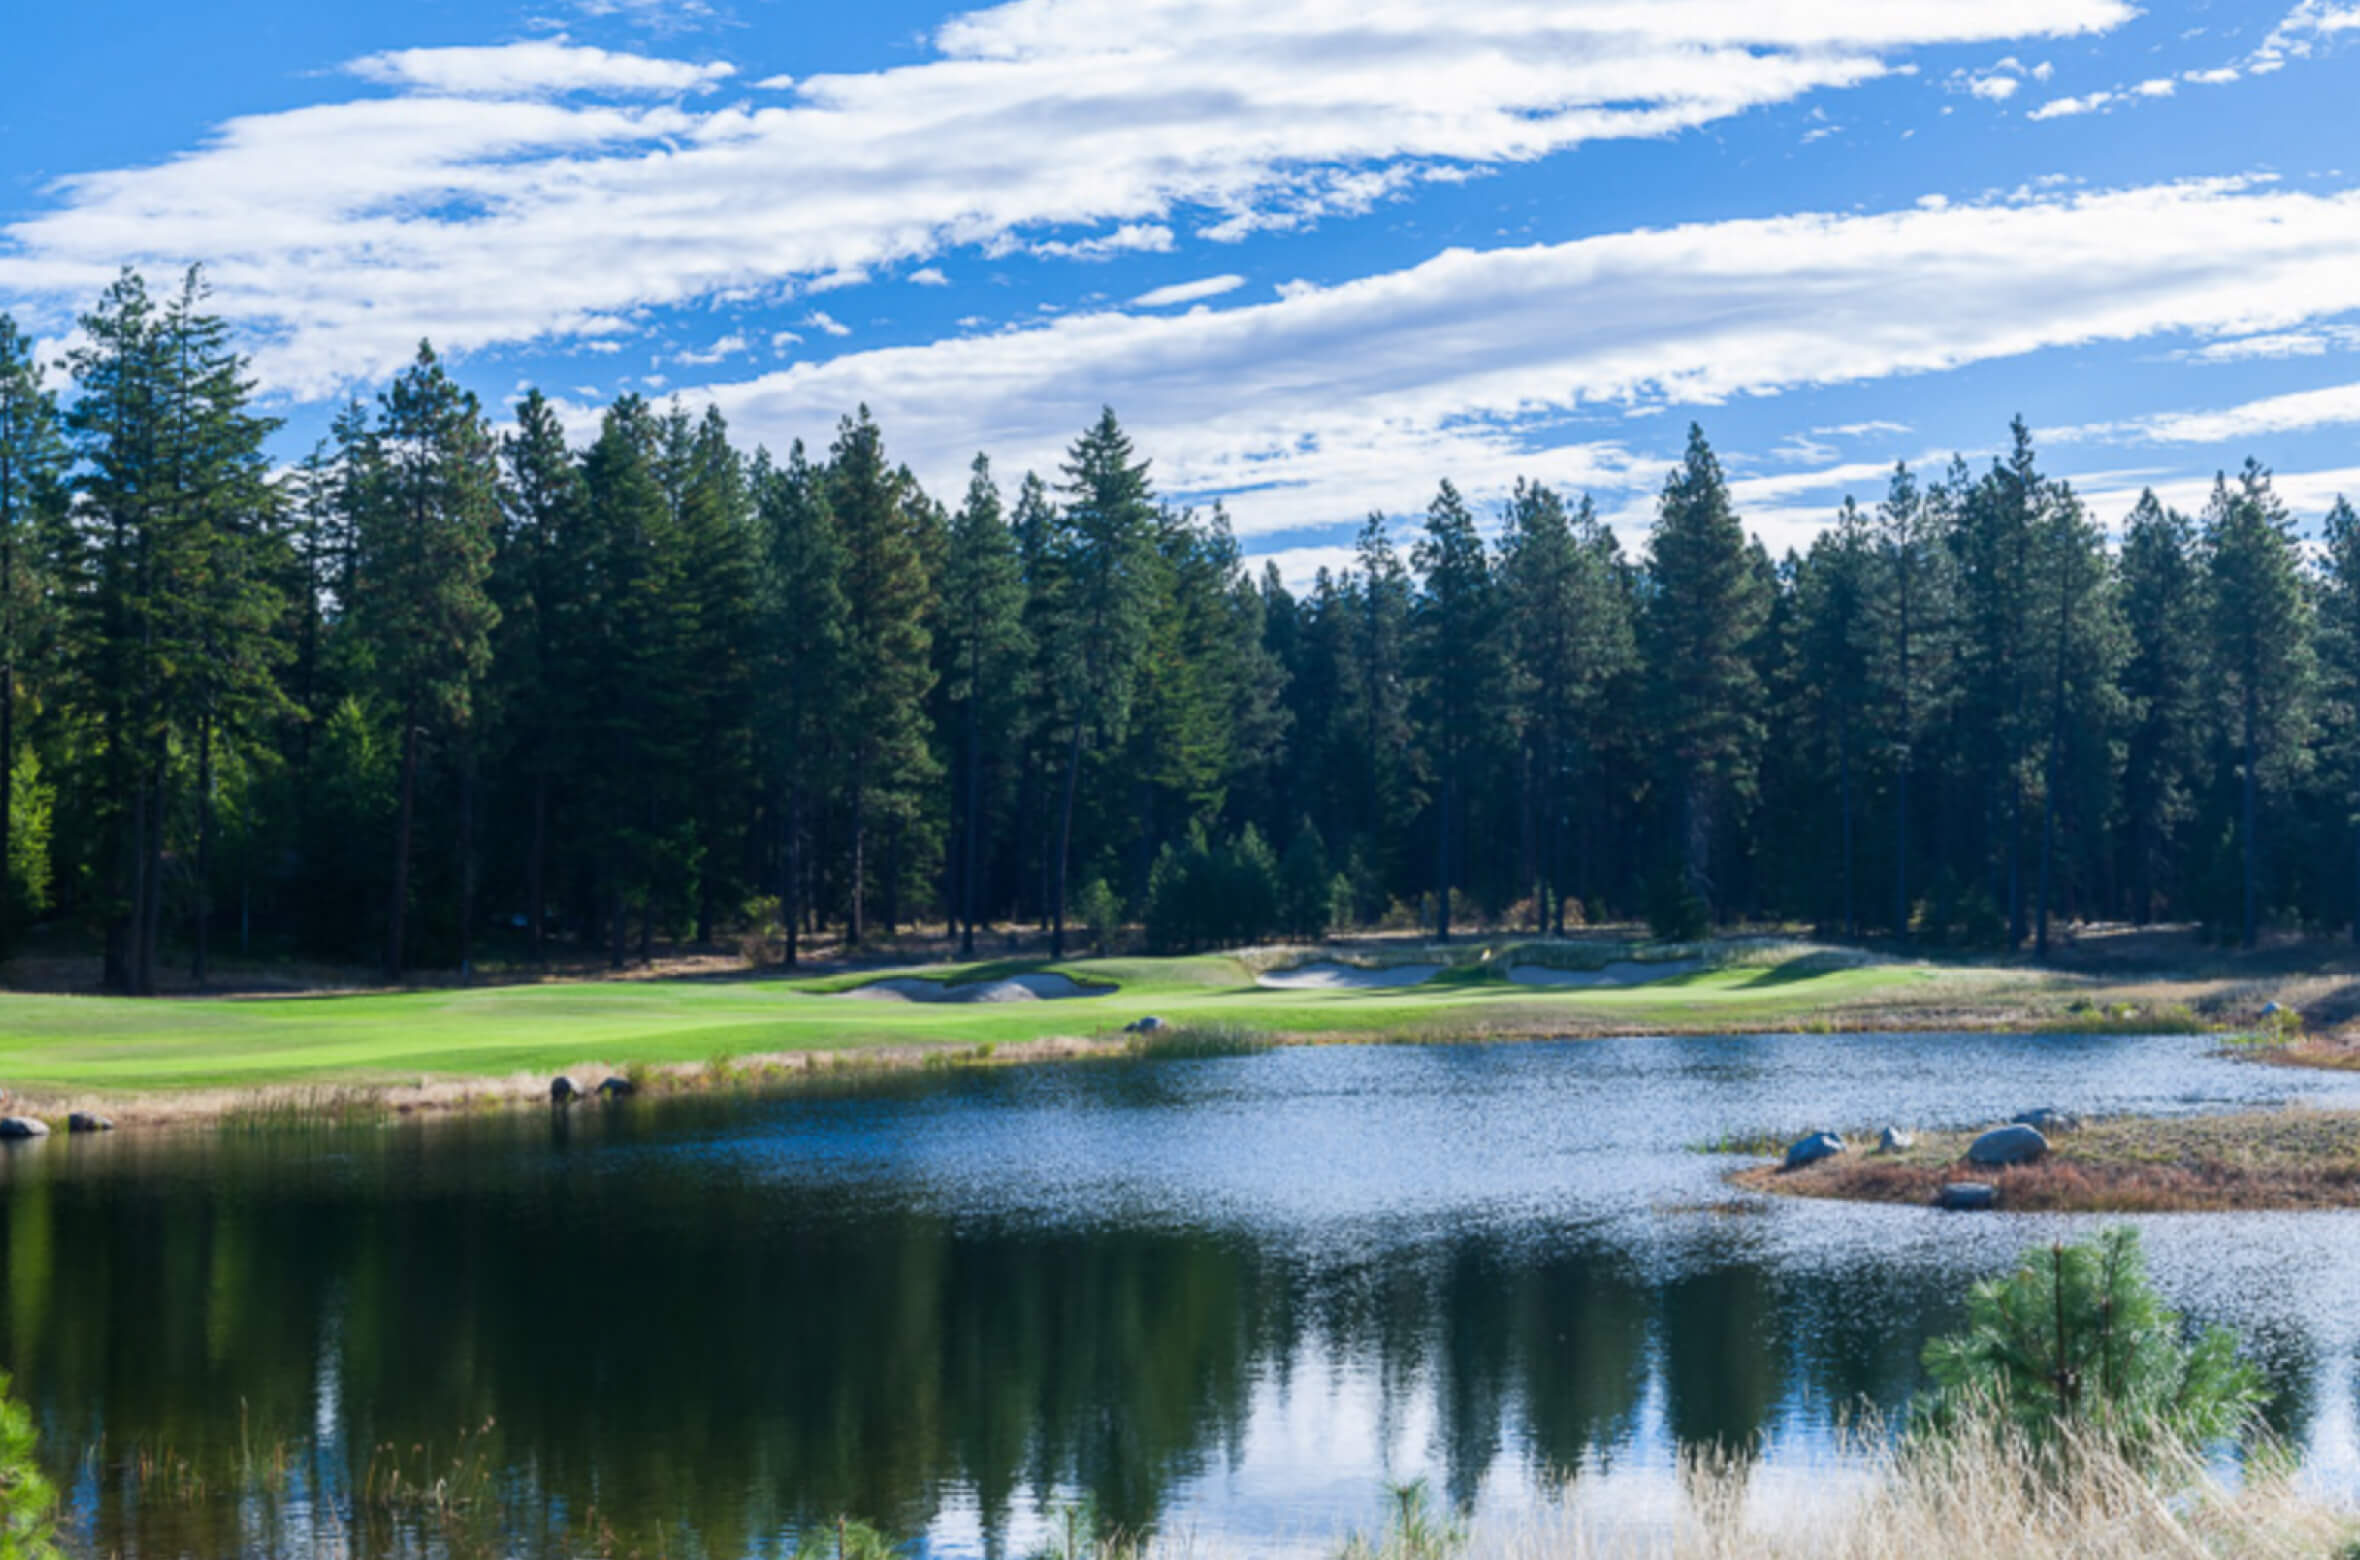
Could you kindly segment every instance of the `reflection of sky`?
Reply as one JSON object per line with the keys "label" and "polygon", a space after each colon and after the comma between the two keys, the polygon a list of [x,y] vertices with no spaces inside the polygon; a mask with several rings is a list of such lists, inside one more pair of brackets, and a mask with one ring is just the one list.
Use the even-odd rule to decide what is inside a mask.
{"label": "reflection of sky", "polygon": [[[2291,1101],[2360,1104],[2360,1076],[2269,1070],[2217,1056],[2204,1036],[1777,1036],[1492,1046],[1303,1048],[1246,1058],[1014,1070],[958,1080],[912,1098],[781,1105],[760,1125],[711,1138],[696,1149],[755,1177],[825,1177],[982,1226],[1148,1225],[1248,1232],[1280,1241],[1312,1263],[1377,1261],[1469,1233],[1517,1246],[1605,1245],[1649,1284],[1732,1261],[1766,1264],[1782,1287],[1835,1290],[1870,1314],[1784,1306],[1783,1383],[1754,1500],[1805,1503],[1829,1490],[1837,1424],[1857,1405],[1823,1400],[1802,1357],[1847,1346],[1829,1333],[1875,1329],[1932,1290],[1953,1294],[2034,1242],[2086,1233],[2111,1219],[2059,1216],[1966,1219],[1915,1209],[1750,1198],[1754,1211],[1732,1214],[1723,1161],[1688,1148],[1725,1134],[1871,1125],[1974,1126],[2045,1104],[2092,1114],[2189,1112]],[[1204,1534],[1300,1535],[1315,1550],[1343,1523],[1377,1520],[1379,1481],[1422,1477],[1442,1489],[1435,1363],[1393,1380],[1315,1336],[1278,1379],[1258,1382],[1244,1440],[1183,1486],[1176,1522]],[[2360,1490],[2351,1361],[2360,1337],[2347,1303],[2360,1289],[2360,1212],[2138,1218],[2161,1286],[2193,1319],[2237,1324],[2277,1378],[2299,1380],[2297,1423],[2316,1480]],[[1580,1478],[1581,1510],[1655,1521],[1678,1499],[1657,1346],[1634,1427]],[[1513,1408],[1480,1487],[1494,1515],[1525,1510],[1542,1497]]]}
{"label": "reflection of sky", "polygon": [[[1874,1125],[1971,1126],[2043,1104],[2090,1113],[2199,1110],[2289,1100],[2360,1104],[2360,1075],[2271,1070],[2213,1056],[2204,1037],[1784,1036],[1471,1046],[1306,1047],[1241,1058],[994,1069],[742,1107],[697,1100],[577,1116],[552,1137],[527,1117],[389,1134],[351,1157],[288,1149],[253,1189],[296,1195],[372,1178],[477,1199],[573,1200],[597,1209],[618,1241],[712,1216],[751,1220],[729,1236],[749,1249],[817,1222],[850,1233],[915,1213],[973,1240],[1185,1232],[1248,1255],[1261,1283],[1288,1292],[1282,1326],[1240,1344],[1249,1375],[1236,1428],[1208,1422],[1174,1469],[1162,1524],[1213,1552],[1327,1552],[1341,1528],[1379,1523],[1388,1480],[1475,1493],[1484,1521],[1528,1522],[1554,1495],[1541,1448],[1582,1444],[1572,1486],[1583,1521],[1656,1526],[1679,1509],[1674,1430],[1728,1414],[1765,1426],[1766,1451],[1748,1497],[1764,1511],[1799,1511],[1844,1489],[1836,1428],[1868,1393],[1889,1411],[1916,1378],[1916,1343],[1965,1288],[2030,1244],[2108,1221],[2073,1217],[1943,1215],[1924,1209],[1735,1196],[1719,1177],[1731,1162],[1688,1147],[1726,1134]],[[2236,1324],[2283,1388],[2314,1479],[2360,1491],[2352,1361],[2360,1341],[2360,1212],[2138,1218],[2162,1290],[2197,1320]],[[338,1299],[316,1317],[315,1452],[292,1493],[327,1512],[349,1503],[333,1450],[370,1405],[345,1402]],[[929,1546],[947,1555],[980,1553],[985,1538],[975,1489],[941,1487]],[[1073,1488],[1018,1494],[1001,1547],[1029,1553]],[[76,1158],[45,1151],[4,1161],[11,1174],[77,1173],[154,1152],[128,1140]],[[1542,1406],[1526,1357],[1568,1384],[1563,1401]],[[200,1176],[213,1150],[193,1145],[175,1175]]]}

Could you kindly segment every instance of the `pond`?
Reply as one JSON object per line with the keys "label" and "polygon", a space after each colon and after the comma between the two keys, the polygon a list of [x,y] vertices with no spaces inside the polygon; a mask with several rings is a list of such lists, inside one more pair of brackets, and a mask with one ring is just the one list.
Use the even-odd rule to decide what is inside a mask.
{"label": "pond", "polygon": [[[1834,1428],[1865,1404],[1895,1410],[1918,1385],[1922,1341],[1957,1320],[1962,1287],[2030,1242],[2096,1222],[1741,1198],[1719,1179],[1733,1162],[1689,1147],[1731,1133],[1870,1123],[1970,1126],[2030,1107],[2181,1112],[2297,1098],[2360,1105],[2360,1077],[2258,1068],[2216,1057],[2203,1037],[1782,1035],[1447,1046],[1306,1047],[1244,1056],[950,1071],[779,1099],[646,1102],[361,1129],[54,1139],[0,1154],[0,1354],[33,1411],[80,1550],[105,1554],[788,1553],[801,1525],[862,1516],[944,1555],[1027,1553],[1076,1502],[1110,1525],[1190,1535],[1216,1551],[1320,1550],[1379,1515],[1386,1482],[1421,1477],[1448,1499],[1509,1514],[1576,1479],[1642,1515],[1669,1495],[1680,1443],[1764,1444],[1759,1485],[1807,1487],[1839,1461]],[[2360,1213],[2142,1218],[2161,1287],[2192,1316],[2240,1326],[2278,1389],[2278,1419],[2323,1482],[2358,1487],[2352,1363],[2360,1332]]]}

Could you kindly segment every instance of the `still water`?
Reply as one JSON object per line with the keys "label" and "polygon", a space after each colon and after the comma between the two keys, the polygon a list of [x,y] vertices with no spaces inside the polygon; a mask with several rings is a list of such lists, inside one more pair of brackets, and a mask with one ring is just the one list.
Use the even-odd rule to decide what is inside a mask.
{"label": "still water", "polygon": [[[1575,1480],[1639,1510],[1664,1496],[1681,1442],[1762,1443],[1761,1480],[1808,1486],[1839,1462],[1833,1428],[1865,1403],[1893,1410],[1917,1387],[1922,1340],[1955,1322],[1963,1282],[2078,1221],[1737,1198],[1694,1144],[1727,1134],[1854,1124],[1973,1125],[2034,1106],[2175,1112],[2290,1099],[2360,1105],[2360,1075],[2290,1073],[2217,1059],[2200,1037],[1913,1036],[1662,1038],[1485,1046],[1316,1047],[1218,1059],[1101,1062],[921,1075],[841,1093],[755,1101],[680,1100],[334,1132],[53,1139],[0,1154],[0,1354],[34,1413],[80,1550],[106,1555],[785,1554],[798,1528],[849,1512],[946,1554],[1023,1554],[1076,1502],[1110,1525],[1188,1535],[1212,1550],[1316,1550],[1378,1515],[1385,1481],[1425,1477],[1438,1493],[1497,1516]],[[2152,1217],[2141,1221],[2163,1289],[2192,1316],[2239,1325],[2279,1390],[2278,1418],[2322,1482],[2360,1488],[2352,1370],[2360,1333],[2360,1213]]]}

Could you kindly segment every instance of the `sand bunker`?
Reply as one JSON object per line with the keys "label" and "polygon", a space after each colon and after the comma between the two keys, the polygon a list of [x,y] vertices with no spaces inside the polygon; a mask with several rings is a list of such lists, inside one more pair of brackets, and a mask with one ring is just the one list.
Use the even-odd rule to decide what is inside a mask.
{"label": "sand bunker", "polygon": [[1310,990],[1399,988],[1421,984],[1433,978],[1444,967],[1438,963],[1407,964],[1370,968],[1325,961],[1262,973],[1256,982],[1265,988]]}
{"label": "sand bunker", "polygon": [[1064,974],[1036,972],[1002,979],[953,985],[915,977],[895,977],[844,990],[838,995],[874,1000],[928,1002],[1021,1002],[1065,999],[1107,994],[1114,987],[1084,986]]}
{"label": "sand bunker", "polygon": [[1509,970],[1509,979],[1516,984],[1541,987],[1589,988],[1640,985],[1691,974],[1708,967],[1702,959],[1652,961],[1613,961],[1599,968],[1584,970],[1563,969],[1535,964],[1518,964]]}

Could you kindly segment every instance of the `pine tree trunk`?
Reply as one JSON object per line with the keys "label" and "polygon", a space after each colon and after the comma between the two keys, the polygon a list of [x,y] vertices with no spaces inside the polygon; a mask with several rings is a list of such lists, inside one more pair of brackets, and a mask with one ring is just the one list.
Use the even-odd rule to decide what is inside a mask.
{"label": "pine tree trunk", "polygon": [[1447,943],[1450,939],[1451,879],[1450,829],[1456,774],[1446,775],[1438,805],[1437,862],[1437,911],[1436,934],[1438,942]]}
{"label": "pine tree trunk", "polygon": [[1842,920],[1846,937],[1857,941],[1859,928],[1855,904],[1855,850],[1854,805],[1850,756],[1848,710],[1839,716],[1838,732],[1840,809],[1841,823]]}
{"label": "pine tree trunk", "polygon": [[[13,657],[0,662],[0,917],[5,917],[0,932],[13,932],[16,911],[13,859],[14,736],[15,702]],[[13,647],[13,624],[0,625],[0,637]],[[0,561],[0,592],[8,588],[9,567]]]}
{"label": "pine tree trunk", "polygon": [[965,816],[961,840],[963,864],[960,875],[961,921],[960,954],[965,958],[973,955],[977,892],[978,832],[980,816],[980,700],[976,696],[980,667],[971,673],[966,713],[966,734]]}
{"label": "pine tree trunk", "polygon": [[1051,959],[1063,958],[1070,845],[1082,750],[1083,723],[1077,714],[1070,739],[1066,779],[1060,810],[1053,889],[1051,897]]}
{"label": "pine tree trunk", "polygon": [[199,718],[199,750],[198,805],[191,971],[192,982],[200,987],[208,980],[210,851],[213,791],[212,724],[209,717]]}
{"label": "pine tree trunk", "polygon": [[475,911],[476,869],[473,833],[477,756],[474,734],[470,728],[462,761],[457,842],[460,871],[460,901],[457,934],[459,967],[462,984],[472,984],[472,932]]}
{"label": "pine tree trunk", "polygon": [[2256,947],[2258,927],[2258,777],[2256,773],[2256,744],[2257,700],[2249,678],[2245,698],[2243,743],[2242,828],[2244,851],[2243,870],[2242,945],[2249,949]]}
{"label": "pine tree trunk", "polygon": [[784,929],[783,962],[790,966],[797,964],[802,910],[802,793],[799,786],[791,789],[782,854],[784,879],[781,891],[781,917]]}
{"label": "pine tree trunk", "polygon": [[534,780],[532,826],[527,863],[530,958],[536,966],[545,963],[546,886],[545,875],[547,842],[548,776],[545,768],[537,768]]}
{"label": "pine tree trunk", "polygon": [[865,764],[856,757],[850,785],[851,815],[851,831],[849,919],[847,925],[848,942],[855,947],[864,944],[866,932],[866,854],[867,834]]}
{"label": "pine tree trunk", "polygon": [[404,940],[411,854],[418,741],[417,722],[413,712],[405,711],[403,726],[403,753],[397,819],[397,833],[389,913],[386,961],[386,974],[389,980],[399,982],[404,968]]}

